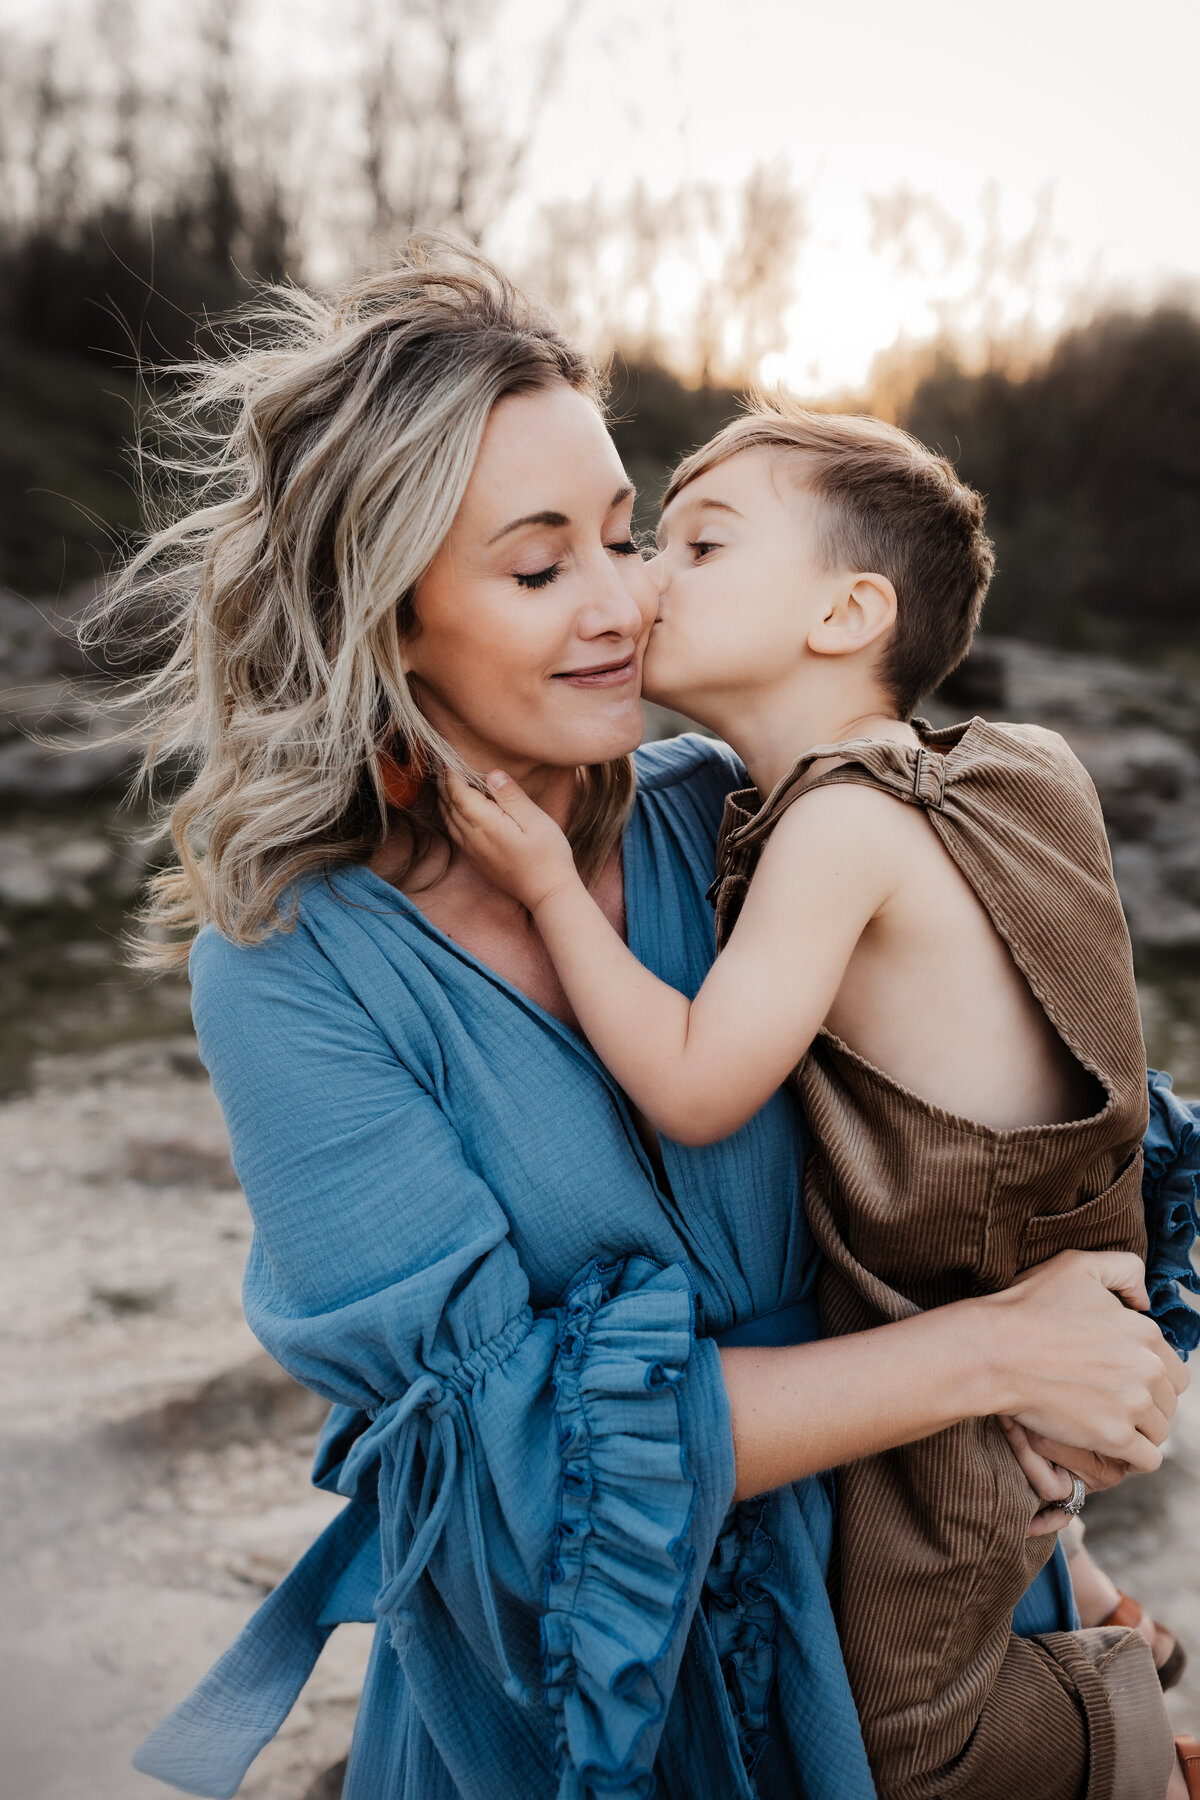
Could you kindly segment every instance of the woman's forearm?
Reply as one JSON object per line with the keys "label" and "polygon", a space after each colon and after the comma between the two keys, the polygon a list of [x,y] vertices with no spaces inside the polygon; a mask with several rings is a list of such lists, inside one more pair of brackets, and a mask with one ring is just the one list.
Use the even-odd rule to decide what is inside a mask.
{"label": "woman's forearm", "polygon": [[817,1472],[931,1435],[967,1417],[992,1411],[993,1386],[982,1354],[970,1347],[969,1310],[974,1303],[966,1302],[863,1333],[783,1348],[729,1347],[720,1353],[730,1405],[739,1499],[790,1483]]}
{"label": "woman's forearm", "polygon": [[852,1336],[781,1348],[728,1348],[721,1352],[731,1411],[738,1497],[746,1497],[840,1464],[929,1436],[965,1418],[1009,1414],[1032,1431],[1148,1470],[1156,1467],[1187,1372],[1154,1323],[1138,1308],[1147,1305],[1139,1259],[1120,1253],[1063,1252],[1003,1292],[963,1301]]}

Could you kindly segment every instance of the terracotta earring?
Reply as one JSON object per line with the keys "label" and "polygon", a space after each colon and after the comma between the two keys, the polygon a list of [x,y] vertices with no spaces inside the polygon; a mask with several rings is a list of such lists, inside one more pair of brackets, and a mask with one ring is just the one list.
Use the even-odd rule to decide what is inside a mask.
{"label": "terracotta earring", "polygon": [[377,754],[377,766],[385,798],[390,808],[400,810],[411,808],[415,803],[422,789],[424,777],[423,765],[414,758],[406,765],[401,765],[390,752],[382,751]]}

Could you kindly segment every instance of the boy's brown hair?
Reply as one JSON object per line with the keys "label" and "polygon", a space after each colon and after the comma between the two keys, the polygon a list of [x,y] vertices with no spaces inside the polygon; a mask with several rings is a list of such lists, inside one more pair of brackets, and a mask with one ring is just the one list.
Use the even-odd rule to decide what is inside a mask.
{"label": "boy's brown hair", "polygon": [[952,465],[903,430],[872,417],[818,412],[774,396],[760,400],[677,466],[664,497],[664,506],[701,475],[742,451],[763,448],[797,455],[797,480],[822,503],[823,527],[817,553],[825,568],[886,575],[897,591],[897,623],[883,650],[878,673],[903,719],[959,664],[968,652],[994,566],[993,546],[984,529],[984,498],[959,479]]}

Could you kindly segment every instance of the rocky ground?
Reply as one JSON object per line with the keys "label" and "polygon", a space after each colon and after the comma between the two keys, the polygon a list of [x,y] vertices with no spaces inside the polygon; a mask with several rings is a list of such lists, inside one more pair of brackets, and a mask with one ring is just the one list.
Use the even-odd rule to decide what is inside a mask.
{"label": "rocky ground", "polygon": [[[139,1739],[192,1685],[341,1503],[308,1487],[308,1465],[323,1406],[284,1377],[257,1347],[240,1315],[239,1290],[250,1227],[229,1163],[223,1127],[190,1038],[39,1064],[31,1091],[0,1106],[4,1257],[0,1271],[0,1501],[6,1547],[0,1591],[0,1791],[4,1800],[130,1800],[174,1792],[131,1771],[128,1758]],[[371,1631],[354,1625],[336,1633],[286,1731],[258,1762],[241,1790],[247,1800],[304,1800],[346,1750]]]}
{"label": "rocky ground", "polygon": [[[151,986],[121,967],[119,933],[151,854],[134,844],[117,796],[131,753],[94,742],[111,699],[102,683],[68,692],[63,677],[79,675],[61,619],[31,616],[0,600],[0,744],[0,1213],[7,1254],[0,1263],[0,1501],[5,1553],[0,1586],[0,1800],[130,1800],[170,1791],[130,1771],[128,1757],[139,1738],[194,1682],[337,1507],[306,1482],[321,1409],[259,1352],[242,1319],[238,1291],[250,1231],[219,1118],[186,1026],[187,987],[179,977]],[[1064,730],[1092,771],[1106,805],[1118,875],[1144,975],[1143,1008],[1152,1059],[1176,1070],[1183,1091],[1200,1092],[1200,678],[998,643],[986,644],[932,709],[943,720],[975,711],[1039,720]],[[1200,1726],[1200,1400],[1186,1400],[1167,1467],[1089,1505],[1093,1546],[1119,1578],[1196,1645],[1196,1663],[1175,1704],[1179,1719]],[[368,1627],[338,1631],[285,1732],[255,1765],[242,1791],[247,1800],[334,1800],[366,1655]],[[77,742],[67,759],[31,741],[48,728]],[[654,713],[656,735],[680,722]]]}

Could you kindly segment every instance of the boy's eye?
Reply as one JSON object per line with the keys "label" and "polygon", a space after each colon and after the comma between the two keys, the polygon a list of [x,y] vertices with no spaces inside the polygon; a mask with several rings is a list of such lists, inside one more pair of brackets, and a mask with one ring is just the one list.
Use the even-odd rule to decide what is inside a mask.
{"label": "boy's eye", "polygon": [[515,579],[519,585],[528,589],[541,589],[552,583],[561,572],[561,565],[556,563],[549,566],[542,570],[530,573],[515,573]]}
{"label": "boy's eye", "polygon": [[704,540],[690,542],[689,546],[695,554],[697,560],[701,560],[709,551],[719,547],[715,542]]}

